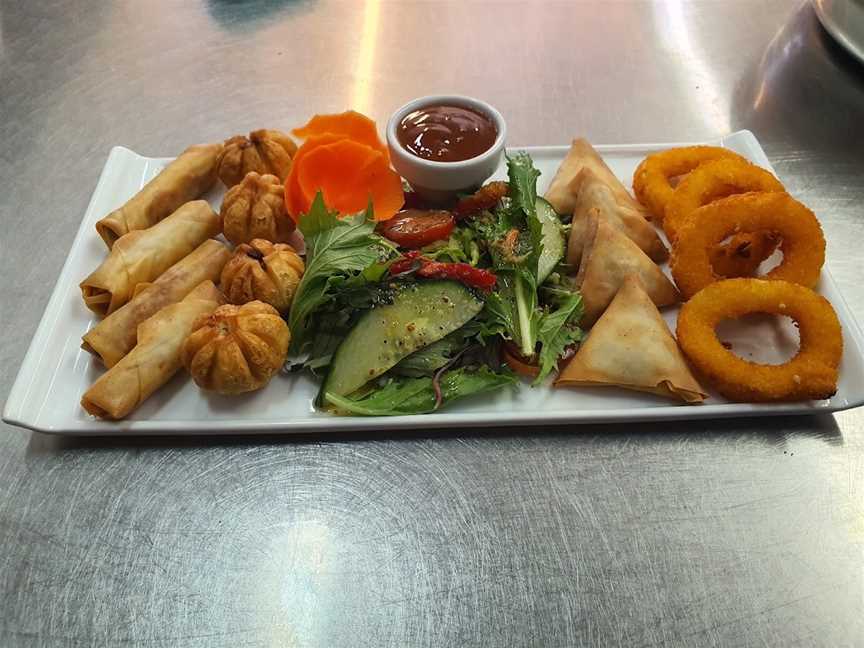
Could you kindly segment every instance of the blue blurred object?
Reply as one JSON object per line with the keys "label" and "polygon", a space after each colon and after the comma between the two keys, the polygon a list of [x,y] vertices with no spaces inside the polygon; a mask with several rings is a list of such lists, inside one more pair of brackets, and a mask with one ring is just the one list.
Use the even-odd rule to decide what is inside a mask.
{"label": "blue blurred object", "polygon": [[219,26],[231,30],[238,30],[253,27],[263,26],[271,18],[285,11],[296,11],[310,9],[315,4],[315,0],[205,0],[205,5],[209,13]]}

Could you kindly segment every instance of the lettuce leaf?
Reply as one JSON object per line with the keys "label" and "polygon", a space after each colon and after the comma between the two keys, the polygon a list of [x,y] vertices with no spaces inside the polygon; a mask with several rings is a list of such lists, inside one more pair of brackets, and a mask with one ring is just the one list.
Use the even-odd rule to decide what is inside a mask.
{"label": "lettuce leaf", "polygon": [[431,376],[472,343],[470,338],[476,335],[476,327],[465,325],[433,343],[416,351],[403,359],[392,368],[391,372],[400,375],[412,377]]}
{"label": "lettuce leaf", "polygon": [[[328,392],[325,396],[325,401],[346,413],[365,416],[387,416],[429,413],[436,410],[436,396],[432,377],[409,378],[405,377],[393,377],[383,386],[359,398],[338,396]],[[515,384],[518,378],[511,373],[496,373],[484,366],[477,369],[461,368],[447,371],[438,379],[442,396],[442,405],[446,405],[454,400],[472,395],[495,390]]]}
{"label": "lettuce leaf", "polygon": [[526,357],[532,356],[538,339],[538,327],[542,314],[538,307],[536,284],[536,278],[527,269],[518,269],[498,272],[498,289],[487,297],[484,312],[488,324],[499,329],[503,338],[512,340],[518,345]]}
{"label": "lettuce leaf", "polygon": [[512,202],[512,206],[520,210],[530,245],[530,250],[525,261],[524,265],[534,276],[536,282],[538,262],[543,248],[542,239],[542,224],[536,212],[536,186],[537,180],[541,174],[533,165],[532,159],[527,154],[523,153],[507,159],[509,186],[509,195]]}
{"label": "lettuce leaf", "polygon": [[558,301],[557,309],[544,314],[539,324],[538,338],[541,344],[538,360],[540,368],[540,372],[534,382],[535,385],[543,381],[555,368],[559,359],[569,347],[582,339],[583,333],[578,325],[583,313],[582,299],[580,294],[563,290],[556,290]]}
{"label": "lettuce leaf", "polygon": [[320,191],[316,196],[308,213],[301,216],[298,224],[305,241],[306,251],[306,270],[298,286],[287,321],[292,334],[291,350],[295,353],[300,352],[309,341],[311,319],[316,310],[330,301],[337,290],[349,278],[374,270],[379,259],[388,255],[394,250],[393,245],[374,233],[375,225],[370,204],[365,213],[340,217],[338,213],[327,209]]}
{"label": "lettuce leaf", "polygon": [[505,331],[504,337],[513,340],[525,357],[533,357],[538,340],[538,327],[542,314],[539,308],[537,292],[538,261],[543,248],[542,237],[542,224],[536,212],[536,183],[540,173],[534,166],[530,156],[522,154],[507,158],[509,185],[508,201],[495,211],[496,220],[483,231],[493,259],[493,267],[499,278],[497,289],[487,300],[487,313],[492,316],[492,321]]}

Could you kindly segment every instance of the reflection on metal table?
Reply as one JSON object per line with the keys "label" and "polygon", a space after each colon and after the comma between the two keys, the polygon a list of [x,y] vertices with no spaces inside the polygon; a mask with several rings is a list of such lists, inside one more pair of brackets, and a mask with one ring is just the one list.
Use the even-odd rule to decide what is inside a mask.
{"label": "reflection on metal table", "polygon": [[[864,409],[824,417],[353,435],[205,440],[57,439],[3,425],[0,449],[0,640],[2,646],[135,645],[399,646],[412,645],[855,645],[864,642]],[[598,143],[706,140],[746,127],[758,136],[787,188],[817,212],[827,233],[829,267],[854,313],[864,313],[858,248],[863,237],[861,164],[864,160],[864,69],[822,30],[809,3],[725,1],[491,3],[274,0],[102,3],[94,1],[0,2],[0,212],[5,234],[0,240],[0,397],[5,400],[111,145],[120,143],[150,156],[259,127],[295,125],[313,113],[356,108],[383,122],[392,110],[414,96],[439,92],[467,93],[489,100],[507,116],[511,144],[558,144],[579,133]]]}

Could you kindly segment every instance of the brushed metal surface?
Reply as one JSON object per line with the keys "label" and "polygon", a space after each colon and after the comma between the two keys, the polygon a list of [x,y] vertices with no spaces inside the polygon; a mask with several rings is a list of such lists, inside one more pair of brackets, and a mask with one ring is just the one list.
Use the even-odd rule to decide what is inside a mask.
{"label": "brushed metal surface", "polygon": [[[381,646],[768,645],[847,646],[864,644],[864,413],[860,408],[834,417],[454,433],[221,440],[62,440],[3,426],[0,436],[0,646]],[[854,311],[864,320],[860,249],[864,234],[864,70],[824,34],[807,5],[783,1],[481,3],[282,0],[0,1],[0,397],[5,398],[110,147],[120,143],[154,156],[261,126],[292,126],[314,112],[356,107],[383,122],[391,110],[416,95],[441,92],[470,93],[490,101],[507,116],[513,144],[555,144],[581,132],[598,143],[704,139],[746,127],[756,132],[788,188],[817,211],[827,232],[830,267]]]}

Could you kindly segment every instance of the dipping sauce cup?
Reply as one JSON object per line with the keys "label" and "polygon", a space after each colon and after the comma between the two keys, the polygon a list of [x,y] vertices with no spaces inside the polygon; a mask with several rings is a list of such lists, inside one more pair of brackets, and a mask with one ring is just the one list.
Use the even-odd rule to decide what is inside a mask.
{"label": "dipping sauce cup", "polygon": [[506,124],[500,113],[488,103],[463,95],[434,95],[413,100],[395,111],[387,123],[386,136],[393,166],[420,196],[429,201],[442,202],[452,198],[457,193],[471,191],[487,180],[500,165],[505,148]]}

